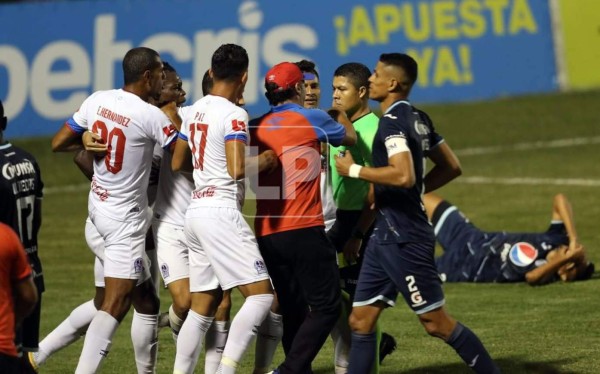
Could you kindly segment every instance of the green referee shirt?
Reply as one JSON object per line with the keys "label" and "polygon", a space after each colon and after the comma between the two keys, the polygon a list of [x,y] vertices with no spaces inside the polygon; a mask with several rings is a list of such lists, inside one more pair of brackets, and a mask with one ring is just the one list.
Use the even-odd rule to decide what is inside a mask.
{"label": "green referee shirt", "polygon": [[362,210],[369,190],[369,183],[359,179],[339,176],[335,167],[335,157],[341,150],[348,150],[350,151],[355,163],[364,166],[372,166],[372,145],[378,126],[379,118],[371,112],[352,122],[357,135],[357,140],[356,144],[350,147],[342,146],[336,147],[330,146],[330,164],[333,195],[336,207],[341,210]]}

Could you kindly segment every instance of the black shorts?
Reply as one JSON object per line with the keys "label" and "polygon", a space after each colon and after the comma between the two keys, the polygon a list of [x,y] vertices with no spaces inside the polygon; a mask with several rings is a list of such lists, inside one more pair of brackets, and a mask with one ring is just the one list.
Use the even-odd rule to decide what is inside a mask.
{"label": "black shorts", "polygon": [[15,356],[11,356],[0,352],[0,374],[17,374],[21,373],[19,359]]}
{"label": "black shorts", "polygon": [[41,312],[42,292],[40,290],[43,285],[41,278],[35,278],[34,282],[38,291],[38,301],[33,311],[23,321],[19,329],[17,329],[15,337],[15,344],[20,350],[30,352],[37,352],[39,342],[40,320]]}
{"label": "black shorts", "polygon": [[354,299],[353,306],[361,306],[370,305],[378,301],[384,302],[390,306],[394,306],[399,291],[411,309],[418,314],[430,312],[444,305],[444,297],[440,279],[434,261],[434,241],[419,243],[394,243],[378,244],[375,240],[371,240],[366,250]]}
{"label": "black shorts", "polygon": [[312,311],[330,311],[339,307],[340,299],[340,284],[335,250],[325,235],[323,227],[319,226],[286,231],[257,238],[258,245],[272,280],[283,309],[286,300],[303,298]]}

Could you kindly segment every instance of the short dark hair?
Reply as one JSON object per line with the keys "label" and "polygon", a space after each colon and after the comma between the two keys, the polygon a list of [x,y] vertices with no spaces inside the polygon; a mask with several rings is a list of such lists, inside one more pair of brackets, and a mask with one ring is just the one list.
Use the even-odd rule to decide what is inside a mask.
{"label": "short dark hair", "polygon": [[235,44],[223,44],[213,54],[211,62],[211,67],[213,79],[220,80],[233,80],[239,78],[247,71],[249,63],[248,54],[244,48]]}
{"label": "short dark hair", "polygon": [[346,63],[340,66],[336,69],[334,73],[334,77],[339,76],[346,77],[357,89],[363,86],[368,89],[369,85],[369,81],[368,80],[371,74],[370,70],[365,64],[354,62]]}
{"label": "short dark hair", "polygon": [[213,84],[213,80],[210,76],[209,71],[208,69],[204,74],[202,81],[202,92],[203,96],[205,96],[209,95],[211,90],[212,90]]}
{"label": "short dark hair", "polygon": [[588,262],[588,263],[584,271],[580,273],[578,273],[575,280],[587,280],[591,278],[595,271],[595,266],[592,262]]}
{"label": "short dark hair", "polygon": [[271,106],[275,106],[292,98],[297,94],[297,93],[294,87],[288,89],[282,90],[280,88],[276,83],[272,82],[268,82],[264,84],[266,90],[265,95],[268,101]]}
{"label": "short dark hair", "polygon": [[158,66],[156,58],[161,56],[155,50],[145,47],[137,47],[139,48],[134,48],[128,51],[124,57],[122,64],[124,76],[124,84],[126,85],[134,83],[140,80],[145,71],[152,70]]}
{"label": "short dark hair", "polygon": [[391,65],[399,67],[403,69],[408,77],[410,82],[411,87],[416,82],[418,75],[418,66],[416,61],[410,56],[406,54],[400,53],[385,53],[380,55],[379,61],[387,65]]}
{"label": "short dark hair", "polygon": [[316,77],[319,78],[319,75],[316,69],[316,66],[314,62],[307,60],[304,59],[300,61],[295,63],[300,69],[303,73],[311,73],[315,74]]}
{"label": "short dark hair", "polygon": [[176,73],[176,69],[169,63],[165,61],[163,61],[163,70],[166,72],[172,72]]}

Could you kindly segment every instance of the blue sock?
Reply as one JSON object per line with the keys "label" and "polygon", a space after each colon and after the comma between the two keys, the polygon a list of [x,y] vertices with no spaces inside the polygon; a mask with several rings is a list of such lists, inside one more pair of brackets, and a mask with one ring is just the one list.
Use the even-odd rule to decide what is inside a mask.
{"label": "blue sock", "polygon": [[348,374],[359,374],[370,373],[376,357],[377,342],[376,331],[368,334],[361,334],[353,332],[352,333],[351,347],[349,357],[350,357],[348,370]]}
{"label": "blue sock", "polygon": [[460,323],[458,322],[456,326],[447,342],[458,354],[469,367],[477,373],[493,374],[500,373],[500,371],[491,358],[489,354],[477,336],[468,328]]}

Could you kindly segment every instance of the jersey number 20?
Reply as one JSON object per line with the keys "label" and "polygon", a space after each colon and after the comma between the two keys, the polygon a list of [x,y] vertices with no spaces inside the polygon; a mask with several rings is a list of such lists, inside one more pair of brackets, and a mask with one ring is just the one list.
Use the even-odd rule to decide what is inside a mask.
{"label": "jersey number 20", "polygon": [[105,163],[107,170],[116,175],[122,169],[126,139],[125,135],[121,128],[114,127],[109,133],[106,124],[102,121],[96,120],[92,127],[92,132],[99,134],[108,146],[105,158]]}

